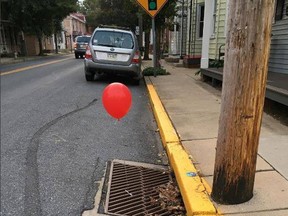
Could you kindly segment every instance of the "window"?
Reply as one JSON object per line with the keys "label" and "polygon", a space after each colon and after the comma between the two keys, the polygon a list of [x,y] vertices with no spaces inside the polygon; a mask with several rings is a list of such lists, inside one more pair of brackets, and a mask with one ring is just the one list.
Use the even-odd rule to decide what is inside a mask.
{"label": "window", "polygon": [[285,0],[277,0],[276,3],[275,19],[275,21],[281,20],[283,17],[284,6]]}
{"label": "window", "polygon": [[214,0],[214,4],[213,15],[213,32],[212,30],[213,37],[216,31],[216,17],[217,13],[216,15],[217,9],[217,0]]}
{"label": "window", "polygon": [[81,37],[77,37],[76,41],[78,42],[89,43],[90,39],[90,37],[88,36],[79,36]]}
{"label": "window", "polygon": [[131,34],[113,31],[97,31],[93,39],[93,45],[104,46],[122,48],[129,49],[133,49],[134,45],[133,39]]}
{"label": "window", "polygon": [[204,7],[205,9],[204,5],[198,5],[197,12],[198,24],[197,22],[198,27],[198,31],[197,34],[198,38],[202,38],[203,36],[204,20]]}

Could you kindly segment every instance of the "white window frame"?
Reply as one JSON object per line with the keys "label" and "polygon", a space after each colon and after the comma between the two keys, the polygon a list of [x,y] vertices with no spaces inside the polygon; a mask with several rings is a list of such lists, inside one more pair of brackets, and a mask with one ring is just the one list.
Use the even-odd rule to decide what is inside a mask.
{"label": "white window frame", "polygon": [[210,38],[213,39],[215,38],[216,31],[216,27],[217,13],[217,8],[218,2],[217,0],[213,0],[213,18],[212,31],[211,31],[212,33]]}
{"label": "white window frame", "polygon": [[[197,32],[196,30],[197,35],[197,39],[202,39],[203,35],[203,34],[202,32],[202,37],[200,37],[200,22],[202,22],[203,22],[203,29],[204,31],[204,19],[203,17],[203,21],[200,21],[201,13],[201,7],[204,7],[204,8],[203,12],[205,10],[205,5],[204,3],[201,3],[197,4],[197,14],[196,12],[197,18],[197,26],[196,28]],[[204,13],[203,16],[204,17]]]}

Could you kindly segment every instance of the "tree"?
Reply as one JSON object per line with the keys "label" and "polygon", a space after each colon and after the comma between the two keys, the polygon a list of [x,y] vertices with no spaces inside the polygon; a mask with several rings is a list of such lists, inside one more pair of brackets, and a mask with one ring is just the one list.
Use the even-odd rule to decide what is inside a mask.
{"label": "tree", "polygon": [[99,0],[84,0],[82,4],[80,5],[79,6],[79,11],[83,14],[85,15],[86,19],[86,24],[94,29],[95,28],[96,28],[98,24],[96,22],[97,17],[101,10],[99,4]]}
{"label": "tree", "polygon": [[40,50],[38,55],[43,55],[43,49],[42,40],[43,36],[51,36],[52,34],[60,31],[60,25],[62,20],[70,13],[76,10],[77,0],[49,0],[51,1],[43,0],[10,0],[10,9],[11,7],[10,19],[15,25],[19,26],[19,29],[25,33],[31,34],[36,36],[38,40]]}
{"label": "tree", "polygon": [[134,1],[126,0],[121,1],[117,0],[112,0],[108,1],[104,0],[84,0],[81,10],[86,16],[87,24],[92,27],[95,28],[101,24],[106,25],[112,25],[132,28],[130,29],[135,30],[135,26],[137,25],[138,19],[136,14],[138,10]]}
{"label": "tree", "polygon": [[157,67],[160,67],[159,61],[161,56],[161,51],[162,51],[160,47],[161,45],[162,33],[164,29],[169,27],[169,23],[168,20],[176,15],[176,1],[178,0],[169,0],[164,6],[161,10],[157,15],[155,20],[156,30],[156,57]]}
{"label": "tree", "polygon": [[50,12],[52,16],[52,20],[53,30],[55,45],[55,52],[58,53],[57,35],[62,32],[62,22],[64,18],[72,12],[75,12],[77,8],[78,4],[77,0],[51,0],[51,3]]}
{"label": "tree", "polygon": [[242,203],[252,198],[254,184],[257,154],[265,94],[265,86],[267,77],[269,53],[270,49],[272,19],[274,8],[274,0],[256,0],[252,1],[229,1],[229,10],[227,22],[228,29],[226,41],[225,59],[221,109],[215,163],[214,176],[212,194],[212,198],[219,203],[232,204]]}

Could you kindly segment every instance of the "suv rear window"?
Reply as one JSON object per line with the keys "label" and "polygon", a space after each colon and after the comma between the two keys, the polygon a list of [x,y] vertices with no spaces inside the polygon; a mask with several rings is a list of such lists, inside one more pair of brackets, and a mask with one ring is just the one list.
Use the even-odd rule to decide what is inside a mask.
{"label": "suv rear window", "polygon": [[89,43],[91,37],[77,37],[76,41],[79,42]]}
{"label": "suv rear window", "polygon": [[102,46],[115,47],[120,48],[133,49],[134,45],[133,39],[131,34],[122,32],[108,31],[97,31],[94,36],[93,39],[92,44],[95,45]]}

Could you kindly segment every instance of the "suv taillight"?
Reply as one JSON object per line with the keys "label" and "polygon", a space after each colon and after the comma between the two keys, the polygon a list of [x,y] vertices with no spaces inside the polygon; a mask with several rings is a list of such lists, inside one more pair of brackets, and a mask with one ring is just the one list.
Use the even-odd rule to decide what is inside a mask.
{"label": "suv taillight", "polygon": [[89,46],[90,45],[86,46],[85,58],[88,59],[92,59],[92,56],[91,51]]}
{"label": "suv taillight", "polygon": [[132,63],[139,63],[140,62],[139,58],[140,60],[140,52],[138,51],[136,51],[132,60]]}

